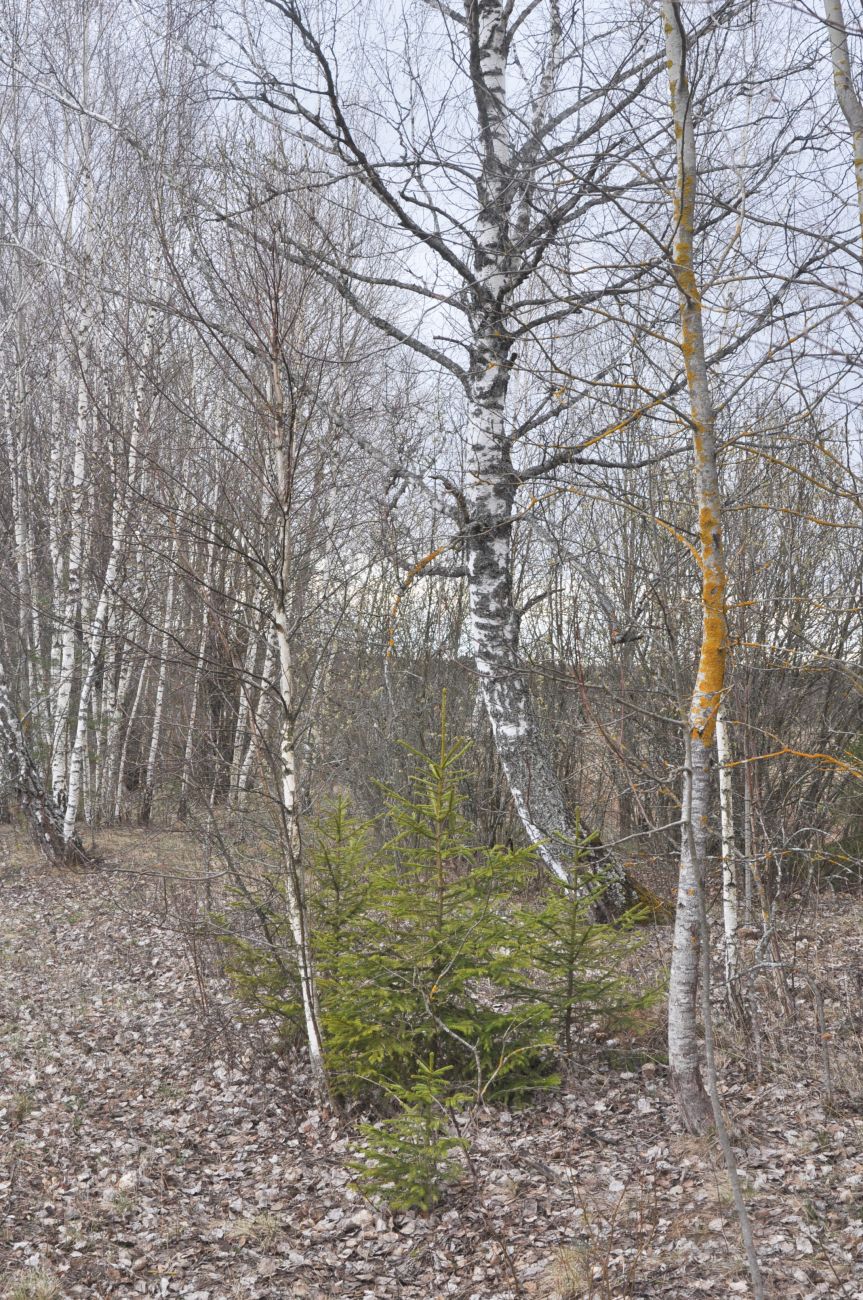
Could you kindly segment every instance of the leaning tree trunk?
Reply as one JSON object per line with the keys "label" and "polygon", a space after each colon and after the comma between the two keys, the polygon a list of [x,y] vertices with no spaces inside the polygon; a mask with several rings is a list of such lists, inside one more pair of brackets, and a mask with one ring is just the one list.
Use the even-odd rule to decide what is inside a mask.
{"label": "leaning tree trunk", "polygon": [[76,835],[70,840],[64,838],[62,817],[30,754],[19,718],[12,705],[4,669],[0,663],[0,738],[5,754],[6,765],[14,783],[19,802],[33,833],[36,843],[49,863],[56,865],[72,862],[87,862],[89,857]]}
{"label": "leaning tree trunk", "polygon": [[[470,631],[472,651],[494,741],[522,829],[550,871],[562,881],[569,881],[578,832],[532,705],[528,679],[519,653],[519,617],[514,600],[512,569],[512,524],[517,484],[506,423],[506,406],[510,377],[515,358],[507,304],[524,272],[513,250],[512,202],[520,184],[510,136],[511,111],[507,102],[506,75],[510,6],[499,0],[480,0],[470,7],[472,81],[479,125],[480,165],[476,181],[477,207],[474,235],[475,282],[472,288],[468,426],[469,460],[465,490]],[[626,880],[621,868],[607,862],[602,868],[609,885],[608,903],[617,908],[627,900]]]}
{"label": "leaning tree trunk", "polygon": [[695,272],[693,242],[697,172],[697,163],[692,108],[686,71],[686,44],[678,4],[663,0],[662,8],[677,159],[674,213],[673,267],[679,298],[682,352],[690,402],[694,457],[694,490],[698,516],[699,554],[702,582],[702,634],[698,669],[689,707],[689,756],[684,779],[682,844],[670,979],[668,1027],[670,1076],[685,1125],[691,1132],[703,1132],[714,1124],[712,1106],[702,1080],[697,1025],[697,1001],[701,929],[700,900],[707,846],[711,785],[711,755],[724,684],[727,641],[725,598],[726,574],[721,531],[721,507],[715,441],[715,417],[706,361],[699,286]]}

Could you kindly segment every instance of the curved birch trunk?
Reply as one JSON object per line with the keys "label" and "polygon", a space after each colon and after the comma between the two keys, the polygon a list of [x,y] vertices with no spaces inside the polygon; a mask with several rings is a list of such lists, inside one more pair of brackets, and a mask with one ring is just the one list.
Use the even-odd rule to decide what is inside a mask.
{"label": "curved birch trunk", "polygon": [[857,194],[858,210],[861,227],[861,239],[863,239],[863,104],[855,88],[852,74],[846,27],[841,0],[824,0],[825,18],[828,25],[834,84],[838,103],[848,126],[852,141],[854,174]]}
{"label": "curved birch trunk", "polygon": [[[177,815],[178,821],[185,821],[188,815],[188,795],[191,778],[192,761],[194,749],[199,694],[206,656],[207,639],[209,634],[209,602],[203,610],[192,688],[192,694],[181,776]],[[208,602],[212,584],[215,556],[215,538],[208,543],[204,582],[205,597]]]}
{"label": "curved birch trunk", "polygon": [[[564,792],[549,757],[549,746],[539,727],[519,651],[519,617],[514,601],[512,570],[512,521],[517,485],[506,424],[505,410],[514,355],[506,304],[522,270],[512,249],[512,196],[517,187],[509,125],[511,117],[505,90],[510,6],[499,0],[479,0],[470,7],[472,81],[479,125],[481,160],[476,185],[478,203],[474,235],[475,282],[472,292],[468,430],[470,456],[465,491],[468,516],[467,557],[471,647],[492,734],[519,821],[546,866],[561,881],[569,880],[577,827],[567,808]],[[616,908],[628,901],[623,870],[607,863],[601,869],[609,884],[609,903]]]}
{"label": "curved birch trunk", "polygon": [[686,66],[687,47],[678,4],[663,0],[662,10],[677,161],[674,212],[673,268],[679,297],[682,353],[690,402],[694,457],[694,487],[698,518],[699,552],[702,582],[702,634],[697,676],[690,703],[688,754],[684,782],[682,844],[669,989],[668,1036],[671,1080],[687,1130],[700,1133],[714,1125],[712,1107],[702,1079],[697,1028],[697,1004],[701,926],[700,899],[706,856],[711,785],[710,765],[717,719],[724,686],[727,639],[725,603],[726,575],[721,532],[721,507],[715,443],[715,418],[705,354],[700,291],[694,267],[693,239],[697,177],[695,136]]}

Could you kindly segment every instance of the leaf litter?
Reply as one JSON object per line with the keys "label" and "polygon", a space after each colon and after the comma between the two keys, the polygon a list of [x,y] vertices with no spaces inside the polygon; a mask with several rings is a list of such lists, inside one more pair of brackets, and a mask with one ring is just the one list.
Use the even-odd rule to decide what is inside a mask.
{"label": "leaf litter", "polygon": [[[470,1150],[463,1180],[433,1214],[393,1213],[362,1200],[345,1169],[355,1131],[347,1121],[316,1107],[302,1064],[275,1056],[247,1022],[210,960],[189,952],[175,898],[162,879],[106,870],[65,875],[14,859],[6,849],[0,874],[0,1294],[12,1300],[51,1300],[55,1297],[184,1297],[188,1300],[317,1300],[350,1296],[360,1300],[486,1300],[730,1296],[750,1294],[726,1176],[712,1143],[683,1135],[661,1065],[595,1043],[564,1088],[523,1109],[481,1109],[469,1119]],[[769,1296],[863,1298],[863,1167],[860,898],[820,904],[814,960],[822,963],[836,1089],[830,1105],[823,1096],[820,1049],[810,1002],[801,990],[783,1057],[768,1053],[760,1080],[734,1026],[720,1022],[723,1094]],[[765,984],[763,1039],[769,1043],[770,988]],[[134,861],[135,839],[128,838],[128,866]]]}

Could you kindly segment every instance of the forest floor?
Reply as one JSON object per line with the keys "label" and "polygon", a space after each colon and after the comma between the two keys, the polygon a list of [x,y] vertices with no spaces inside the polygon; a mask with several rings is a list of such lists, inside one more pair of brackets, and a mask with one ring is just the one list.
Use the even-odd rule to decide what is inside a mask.
{"label": "forest floor", "polygon": [[[726,1175],[714,1144],[682,1134],[662,1069],[631,1044],[599,1045],[565,1088],[528,1109],[483,1111],[471,1121],[470,1168],[444,1204],[431,1215],[391,1213],[362,1201],[345,1170],[352,1133],[312,1104],[302,1072],[268,1054],[259,1030],[244,1023],[211,958],[196,946],[194,915],[205,903],[182,877],[193,869],[193,846],[178,854],[179,835],[112,836],[113,865],[86,874],[47,872],[5,827],[0,833],[0,1294],[10,1300],[155,1296],[204,1300],[313,1297],[489,1300],[750,1295]],[[724,1101],[770,1297],[863,1297],[863,945],[863,901],[847,897],[822,899],[794,919],[793,959],[824,995],[826,1056],[805,981],[788,1011],[764,988],[760,1080],[739,1031],[719,1021]],[[644,948],[659,971],[670,935],[665,927],[651,931]],[[831,1095],[826,1092],[825,1061],[831,1068]]]}

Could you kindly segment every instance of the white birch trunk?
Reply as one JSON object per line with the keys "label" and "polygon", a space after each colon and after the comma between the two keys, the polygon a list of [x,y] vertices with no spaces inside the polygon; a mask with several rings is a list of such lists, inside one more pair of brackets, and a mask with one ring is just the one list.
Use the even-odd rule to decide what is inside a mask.
{"label": "white birch trunk", "polygon": [[258,695],[257,706],[250,712],[251,731],[250,740],[243,759],[239,774],[237,788],[237,807],[241,812],[247,807],[254,766],[259,757],[263,743],[263,739],[269,729],[272,718],[274,702],[272,693],[268,689],[268,684],[273,681],[276,669],[276,645],[272,636],[268,636],[266,655],[262,675],[262,685]]}
{"label": "white birch trunk", "polygon": [[31,614],[32,602],[29,559],[30,549],[30,537],[26,519],[28,500],[26,461],[23,451],[22,425],[23,421],[23,364],[19,361],[17,365],[17,401],[13,402],[11,392],[8,388],[5,405],[8,446],[8,454],[17,587],[18,652],[26,666],[27,698],[24,702],[27,713],[39,698],[39,689],[35,677],[34,657],[39,643],[31,644]]}
{"label": "white birch trunk", "polygon": [[65,841],[63,833],[62,818],[33,761],[17,713],[12,705],[4,668],[0,662],[0,744],[3,748],[6,764],[15,786],[19,802],[41,851],[50,864],[57,865],[72,861],[85,862],[88,858],[79,840]]}
{"label": "white birch trunk", "polygon": [[[81,686],[75,736],[69,762],[69,779],[64,821],[64,834],[67,840],[73,835],[81,794],[81,782],[87,740],[90,703],[103,646],[108,615],[125,549],[133,493],[136,486],[146,365],[142,365],[135,393],[129,443],[128,476],[126,484],[118,488],[118,496],[113,514],[111,549],[95,612],[93,616],[86,651],[88,662]],[[145,364],[149,357],[155,326],[155,311],[150,309],[145,326],[143,340],[143,356]]]}
{"label": "white birch trunk", "polygon": [[[70,709],[76,656],[77,620],[80,612],[84,527],[86,445],[90,420],[89,359],[95,312],[91,274],[93,219],[93,179],[91,167],[91,129],[89,119],[82,115],[81,123],[82,139],[83,244],[80,289],[82,300],[75,341],[78,373],[75,444],[68,511],[70,530],[60,651],[60,660],[53,723],[52,766],[52,786],[54,801],[63,812],[67,803]],[[89,90],[89,24],[85,16],[83,28],[82,69],[82,101],[87,104]]]}
{"label": "white birch trunk", "polygon": [[297,789],[295,732],[297,707],[289,623],[289,595],[292,580],[291,519],[293,489],[292,432],[287,420],[278,351],[274,346],[271,364],[270,394],[273,408],[274,433],[273,446],[280,517],[281,553],[277,588],[274,593],[273,610],[278,658],[278,692],[281,708],[279,754],[287,917],[297,960],[306,1037],[315,1086],[323,1098],[328,1092],[315,976],[305,896]]}
{"label": "white birch trunk", "polygon": [[281,706],[280,747],[281,800],[286,842],[286,896],[288,920],[297,960],[307,1041],[313,1073],[320,1089],[327,1090],[322,1041],[320,1036],[318,1004],[305,899],[296,775],[295,718],[296,707],[291,648],[284,602],[279,602],[274,610],[278,651],[278,693]]}
{"label": "white birch trunk", "polygon": [[[536,719],[519,652],[519,618],[514,601],[512,570],[512,525],[517,481],[511,458],[505,413],[513,355],[507,301],[521,269],[513,250],[510,204],[517,187],[509,128],[510,112],[506,96],[507,31],[511,7],[500,0],[478,0],[471,15],[471,73],[479,126],[480,167],[476,182],[477,204],[474,237],[475,284],[472,293],[468,423],[469,461],[465,493],[468,512],[467,558],[471,648],[496,747],[520,824],[544,863],[559,880],[568,880],[577,830]],[[618,908],[626,899],[626,883],[622,870],[606,863],[602,869],[609,882],[609,903]]]}
{"label": "white birch trunk", "polygon": [[734,827],[733,804],[732,753],[724,706],[721,706],[716,716],[716,745],[719,770],[720,819],[722,852],[722,883],[725,972],[727,983],[736,978],[738,967],[738,931],[739,919],[736,840]]}
{"label": "white birch trunk", "polygon": [[743,809],[744,825],[744,850],[745,868],[744,891],[744,916],[746,925],[750,925],[752,920],[753,892],[753,872],[752,868],[754,848],[751,765],[748,761],[743,764],[744,786],[744,805]]}
{"label": "white birch trunk", "polygon": [[229,803],[232,808],[238,808],[241,775],[245,764],[245,757],[253,743],[253,713],[255,693],[254,679],[259,656],[261,638],[258,627],[250,627],[248,641],[244,657],[238,709],[231,764],[229,788]]}
{"label": "white birch trunk", "polygon": [[[126,759],[121,760],[121,739],[127,710],[141,688],[146,669],[139,674],[137,683],[133,683],[136,661],[133,651],[135,615],[127,613],[111,637],[120,659],[120,668],[112,676],[113,685],[108,706],[107,734],[104,749],[104,768],[101,783],[103,816],[109,820],[118,818],[117,805],[118,791],[122,792],[122,776]],[[139,610],[142,604],[144,563],[143,553],[140,545],[136,551],[129,603],[130,610]],[[118,619],[118,606],[112,605],[111,618]],[[143,638],[144,630],[139,623],[139,633]]]}
{"label": "white birch trunk", "polygon": [[55,704],[61,676],[63,641],[62,603],[65,584],[65,557],[63,551],[60,527],[63,468],[62,443],[60,437],[54,434],[49,458],[48,481],[48,535],[52,582],[51,600],[52,608],[50,654],[47,707],[51,729],[50,738],[53,763]]}
{"label": "white birch trunk", "polygon": [[690,403],[702,587],[702,634],[697,676],[690,703],[681,856],[669,990],[668,1032],[670,1077],[686,1128],[700,1133],[713,1125],[713,1110],[702,1080],[697,1023],[697,1003],[701,922],[699,893],[704,883],[711,791],[711,755],[724,684],[727,637],[725,605],[726,578],[721,532],[721,506],[715,444],[715,417],[706,361],[699,286],[695,272],[693,243],[697,174],[695,134],[686,68],[686,43],[678,3],[662,0],[662,17],[666,46],[672,118],[677,151],[673,267],[679,298],[682,352]]}
{"label": "white birch trunk", "polygon": [[83,548],[83,511],[87,407],[86,386],[81,379],[79,383],[78,421],[73,463],[73,472],[69,505],[70,533],[59,650],[59,674],[54,698],[52,752],[52,794],[57,807],[64,811],[67,800],[69,722],[76,655],[76,626],[80,609],[82,552]]}
{"label": "white birch trunk", "polygon": [[861,234],[863,240],[863,103],[855,87],[852,72],[845,21],[841,0],[825,0],[824,6],[826,22],[828,26],[833,77],[837,100],[850,132],[852,144],[854,173]]}
{"label": "white birch trunk", "polygon": [[64,816],[64,834],[67,839],[73,836],[82,790],[82,776],[87,739],[90,702],[100,660],[110,600],[116,583],[125,535],[125,523],[114,525],[114,539],[96,610],[93,619],[86,651],[88,662],[81,686],[75,735],[70,757],[68,790]]}

